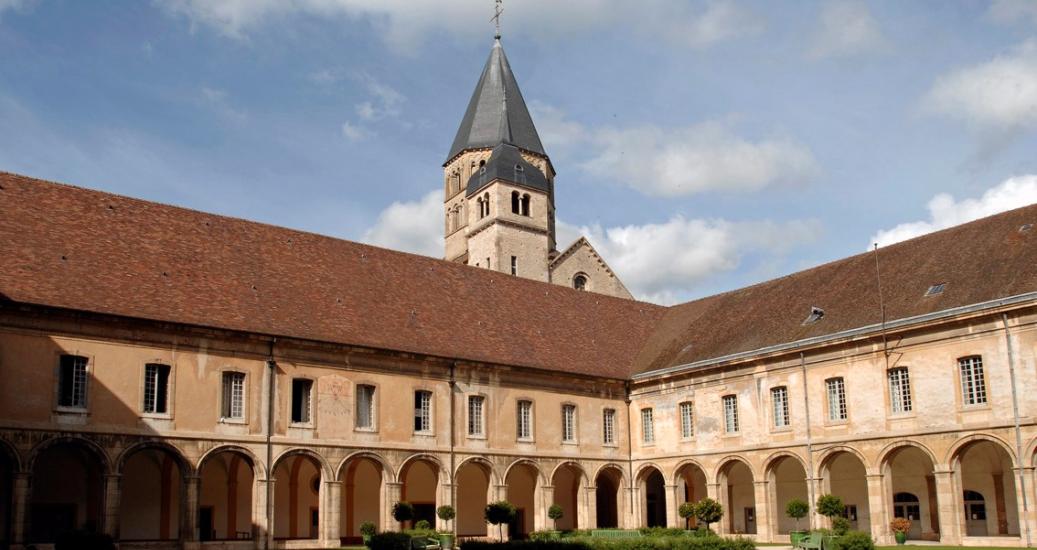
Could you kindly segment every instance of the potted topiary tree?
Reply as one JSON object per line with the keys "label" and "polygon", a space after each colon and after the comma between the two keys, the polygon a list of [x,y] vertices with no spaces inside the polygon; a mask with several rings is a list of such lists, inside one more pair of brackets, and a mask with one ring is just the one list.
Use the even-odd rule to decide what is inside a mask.
{"label": "potted topiary tree", "polygon": [[722,505],[714,499],[708,498],[704,498],[695,504],[694,509],[696,519],[700,522],[705,524],[707,532],[710,530],[710,524],[718,522],[722,518],[724,511]]}
{"label": "potted topiary tree", "polygon": [[498,526],[499,532],[499,539],[503,543],[503,530],[502,525],[511,521],[516,515],[516,508],[510,502],[504,501],[500,501],[488,504],[485,509],[484,516],[486,521],[491,524]]}
{"label": "potted topiary tree", "polygon": [[558,504],[554,504],[549,507],[548,512],[548,517],[552,519],[555,533],[552,534],[552,538],[557,537],[558,528],[556,522],[564,517],[564,511],[562,507]]}
{"label": "potted topiary tree", "polygon": [[685,528],[690,530],[690,522],[691,518],[695,516],[695,503],[691,502],[683,502],[679,507],[678,512],[679,516],[685,520]]}
{"label": "potted topiary tree", "polygon": [[795,520],[795,528],[790,534],[790,542],[795,547],[801,540],[807,536],[807,532],[799,530],[799,521],[809,513],[809,507],[808,503],[800,499],[791,499],[786,506],[786,515]]}
{"label": "potted topiary tree", "polygon": [[364,545],[368,546],[370,542],[372,536],[376,534],[377,530],[375,524],[371,522],[363,522],[360,526],[360,531]]}
{"label": "potted topiary tree", "polygon": [[[453,548],[454,536],[452,531],[448,525],[448,529],[439,532],[440,547],[444,550],[450,550]],[[449,505],[444,505],[437,508],[436,512],[438,517],[449,524],[456,516],[456,512],[453,506]]]}
{"label": "potted topiary tree", "polygon": [[[829,494],[820,495],[815,504],[817,512],[828,519],[835,534],[839,534],[838,531],[842,530],[845,534],[845,529],[846,525],[839,521],[842,517],[845,507],[840,497]],[[825,542],[826,545],[831,545],[836,537],[830,535]]]}
{"label": "potted topiary tree", "polygon": [[414,509],[413,505],[405,501],[401,501],[393,505],[392,511],[392,515],[395,520],[401,524],[401,530],[403,529],[406,522],[413,520],[414,516]]}
{"label": "potted topiary tree", "polygon": [[897,545],[904,545],[907,539],[907,534],[911,527],[912,523],[908,518],[894,518],[890,523],[890,528],[894,535]]}

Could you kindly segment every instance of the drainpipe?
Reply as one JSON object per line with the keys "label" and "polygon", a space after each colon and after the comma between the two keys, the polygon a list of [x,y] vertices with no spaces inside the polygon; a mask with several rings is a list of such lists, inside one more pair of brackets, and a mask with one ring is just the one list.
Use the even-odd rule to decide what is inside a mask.
{"label": "drainpipe", "polygon": [[274,356],[274,347],[276,343],[276,338],[272,338],[269,345],[269,356],[267,362],[268,371],[267,392],[268,408],[267,406],[266,447],[267,481],[265,486],[266,494],[266,523],[267,529],[263,541],[263,548],[268,550],[273,529],[272,521],[273,517],[274,497],[271,483],[273,452],[272,443],[274,412],[275,381],[277,365]]}
{"label": "drainpipe", "polygon": [[[450,483],[450,506],[454,508],[456,500],[456,486],[454,478],[454,474],[456,466],[456,457],[455,453],[456,439],[456,378],[455,374],[456,362],[452,362],[450,366],[450,377],[449,381],[450,391],[450,470],[448,480]],[[456,541],[457,533],[456,520],[451,520],[451,528]]]}
{"label": "drainpipe", "polygon": [[[803,382],[804,400],[806,427],[806,442],[808,475],[808,504],[811,509],[814,507],[815,497],[813,456],[812,455],[812,438],[811,433],[809,399],[808,394],[807,373],[804,353],[800,351],[800,364]],[[813,513],[808,518],[808,525],[813,521]]]}
{"label": "drainpipe", "polygon": [[1019,463],[1018,474],[1019,492],[1022,496],[1022,508],[1023,528],[1025,533],[1026,547],[1032,547],[1030,528],[1030,522],[1028,516],[1028,498],[1025,483],[1024,470],[1022,466],[1023,460],[1023,448],[1020,421],[1014,353],[1008,321],[1007,313],[1002,313],[1002,319],[1005,335],[1012,394],[1012,400],[1017,459]]}
{"label": "drainpipe", "polygon": [[631,419],[632,413],[630,408],[631,404],[631,396],[630,383],[628,380],[625,384],[625,402],[627,406],[627,431],[626,429],[628,444],[628,489],[630,506],[629,504],[628,515],[634,512],[634,494],[633,489],[634,485],[632,465],[632,444]]}

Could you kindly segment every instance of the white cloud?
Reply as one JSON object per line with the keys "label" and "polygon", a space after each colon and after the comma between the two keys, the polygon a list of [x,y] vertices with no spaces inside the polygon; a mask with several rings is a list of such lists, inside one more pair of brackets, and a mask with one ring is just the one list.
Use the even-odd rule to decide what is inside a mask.
{"label": "white cloud", "polygon": [[988,62],[954,71],[939,78],[924,98],[923,109],[958,119],[984,130],[1012,131],[1037,126],[1037,40],[1030,40],[1008,54],[999,56]]}
{"label": "white cloud", "polygon": [[988,11],[988,16],[995,21],[1005,24],[1014,24],[1029,19],[1031,23],[1037,24],[1037,1],[1033,0],[993,0]]}
{"label": "white cloud", "polygon": [[442,257],[444,253],[443,232],[443,204],[441,191],[431,191],[418,201],[394,202],[381,212],[374,226],[365,232],[362,240],[367,243],[396,250],[400,250],[433,257]]}
{"label": "white cloud", "polygon": [[816,58],[838,57],[883,51],[888,46],[878,24],[865,3],[853,0],[841,0],[824,4],[820,12],[818,25],[810,55]]}
{"label": "white cloud", "polygon": [[[245,38],[249,32],[271,22],[282,22],[287,15],[365,18],[378,28],[389,44],[401,50],[414,51],[423,39],[437,32],[446,32],[453,35],[488,36],[492,28],[488,21],[492,13],[491,3],[476,5],[469,0],[442,0],[435,2],[417,2],[406,0],[154,0],[165,12],[188,18],[193,28],[199,25],[213,28],[230,37]],[[637,21],[632,30],[646,36],[661,36],[672,43],[698,48],[757,32],[762,28],[762,21],[732,0],[703,0],[677,3],[667,0],[643,0],[637,3],[626,0],[526,0],[506,4],[503,20],[503,34],[518,33],[540,37],[599,31],[606,28],[631,28],[631,22]]]}
{"label": "white cloud", "polygon": [[929,219],[900,224],[890,229],[882,230],[871,237],[869,248],[872,242],[884,246],[950,227],[1037,202],[1037,175],[1026,175],[1010,178],[988,190],[979,198],[968,198],[958,201],[951,195],[944,193],[935,196],[928,202]]}
{"label": "white cloud", "polygon": [[808,148],[788,138],[769,138],[754,141],[735,135],[726,123],[710,122],[672,129],[649,126],[634,128],[603,127],[591,129],[567,119],[561,110],[535,102],[531,105],[541,134],[547,147],[562,154],[586,154],[577,164],[583,170],[598,177],[620,182],[649,195],[660,196],[678,196],[716,190],[753,191],[772,185],[801,183],[812,179],[819,171],[817,162]]}
{"label": "white cloud", "polygon": [[6,11],[26,11],[36,0],[0,0],[0,16]]}
{"label": "white cloud", "polygon": [[358,142],[364,140],[370,135],[368,131],[362,127],[347,121],[342,124],[341,129],[343,136],[351,142]]}
{"label": "white cloud", "polygon": [[670,304],[685,298],[694,287],[719,274],[732,271],[742,266],[744,258],[749,255],[762,255],[772,259],[781,257],[794,247],[813,240],[821,229],[817,221],[794,221],[782,223],[768,221],[736,222],[720,220],[688,219],[676,216],[663,223],[603,228],[599,225],[575,227],[563,222],[558,223],[559,242],[566,245],[582,233],[586,236],[637,298],[652,302]]}
{"label": "white cloud", "polygon": [[401,112],[401,105],[406,100],[405,96],[393,88],[379,81],[370,75],[365,73],[357,74],[356,79],[363,84],[372,99],[360,103],[355,106],[358,116],[365,120],[374,121],[389,117],[397,117]]}

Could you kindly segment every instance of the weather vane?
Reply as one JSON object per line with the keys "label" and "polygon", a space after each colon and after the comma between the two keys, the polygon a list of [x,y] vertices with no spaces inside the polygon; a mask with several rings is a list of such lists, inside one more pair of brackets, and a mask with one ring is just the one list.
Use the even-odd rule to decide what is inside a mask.
{"label": "weather vane", "polygon": [[503,0],[495,0],[495,15],[490,20],[495,22],[496,31],[495,38],[500,40],[501,36],[500,17],[503,12]]}

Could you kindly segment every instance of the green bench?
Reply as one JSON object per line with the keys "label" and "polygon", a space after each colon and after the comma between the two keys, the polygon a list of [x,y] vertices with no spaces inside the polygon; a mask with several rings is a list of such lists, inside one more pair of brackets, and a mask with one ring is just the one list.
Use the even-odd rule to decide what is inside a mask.
{"label": "green bench", "polygon": [[638,538],[642,537],[641,532],[634,530],[608,529],[596,529],[591,531],[591,537],[596,538],[624,539],[631,538]]}
{"label": "green bench", "polygon": [[823,550],[824,544],[824,536],[819,533],[811,533],[809,536],[802,539],[795,546],[795,548],[806,550]]}
{"label": "green bench", "polygon": [[415,536],[411,538],[411,550],[440,550],[440,546],[438,538],[427,537],[423,536]]}

